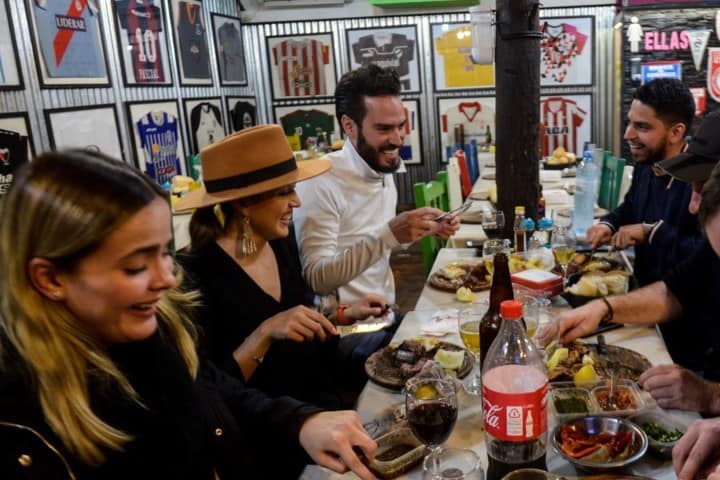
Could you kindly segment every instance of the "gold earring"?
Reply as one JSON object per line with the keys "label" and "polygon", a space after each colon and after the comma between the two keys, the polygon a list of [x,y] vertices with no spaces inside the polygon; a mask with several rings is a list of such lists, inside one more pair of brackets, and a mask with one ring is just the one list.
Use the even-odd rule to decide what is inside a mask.
{"label": "gold earring", "polygon": [[241,232],[236,247],[236,256],[241,258],[252,254],[256,252],[257,248],[253,238],[253,234],[249,219],[247,216],[242,218],[241,227]]}
{"label": "gold earring", "polygon": [[60,298],[61,293],[58,291],[53,291],[52,294],[53,298]]}

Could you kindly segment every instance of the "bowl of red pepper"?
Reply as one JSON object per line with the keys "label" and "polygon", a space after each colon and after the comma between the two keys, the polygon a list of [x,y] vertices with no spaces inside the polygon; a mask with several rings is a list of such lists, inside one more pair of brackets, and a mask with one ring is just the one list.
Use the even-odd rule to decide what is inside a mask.
{"label": "bowl of red pepper", "polygon": [[646,452],[648,448],[648,439],[646,434],[638,425],[624,418],[608,416],[589,415],[584,417],[570,419],[556,426],[552,434],[552,444],[561,456],[578,468],[590,471],[604,471],[617,469],[625,467],[639,460]]}

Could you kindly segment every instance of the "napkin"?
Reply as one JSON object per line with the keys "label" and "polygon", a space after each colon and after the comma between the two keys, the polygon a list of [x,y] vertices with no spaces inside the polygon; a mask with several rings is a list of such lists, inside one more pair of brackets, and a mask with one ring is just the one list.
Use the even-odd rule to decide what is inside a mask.
{"label": "napkin", "polygon": [[436,311],[429,319],[423,319],[421,322],[421,333],[425,335],[441,337],[457,331],[458,313],[458,308],[449,308]]}

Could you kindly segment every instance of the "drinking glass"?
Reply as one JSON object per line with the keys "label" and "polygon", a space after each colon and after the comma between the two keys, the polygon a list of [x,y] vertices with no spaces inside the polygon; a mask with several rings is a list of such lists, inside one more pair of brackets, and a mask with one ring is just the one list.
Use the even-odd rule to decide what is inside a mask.
{"label": "drinking glass", "polygon": [[568,227],[557,227],[553,229],[551,245],[552,252],[556,262],[561,266],[563,274],[563,287],[565,287],[567,282],[567,268],[569,263],[574,256],[577,242],[572,228]]}
{"label": "drinking glass", "polygon": [[[550,307],[551,303],[548,298],[542,296],[533,299],[525,305],[524,316],[528,337],[534,342],[537,347],[541,349],[557,337],[557,325],[550,313]],[[554,325],[554,329],[546,331],[551,325]]]}
{"label": "drinking glass", "polygon": [[479,456],[473,451],[469,449],[457,448],[443,448],[438,455],[437,462],[433,462],[428,456],[423,463],[423,480],[483,480],[484,476]]}
{"label": "drinking glass", "polygon": [[482,222],[482,226],[484,230],[489,231],[499,231],[503,229],[505,225],[505,218],[503,210],[497,210],[487,209],[483,211]]}
{"label": "drinking glass", "polygon": [[433,459],[429,462],[439,462],[440,446],[447,440],[457,420],[458,406],[454,379],[449,377],[430,377],[416,376],[407,381],[405,388],[406,417],[413,434],[431,450],[428,456]]}
{"label": "drinking glass", "polygon": [[481,395],[482,391],[481,373],[480,366],[480,323],[488,308],[488,301],[480,301],[467,308],[460,311],[458,315],[458,330],[462,341],[465,346],[473,355],[475,363],[472,374],[469,380],[464,383],[464,387],[467,393],[471,395]]}
{"label": "drinking glass", "polygon": [[501,252],[508,256],[511,254],[511,241],[508,239],[490,239],[483,242],[483,260],[488,274],[492,274],[493,270],[493,261],[495,254]]}
{"label": "drinking glass", "polygon": [[559,227],[571,229],[572,228],[574,212],[572,208],[568,207],[564,207],[560,208],[552,209],[551,218],[554,226]]}

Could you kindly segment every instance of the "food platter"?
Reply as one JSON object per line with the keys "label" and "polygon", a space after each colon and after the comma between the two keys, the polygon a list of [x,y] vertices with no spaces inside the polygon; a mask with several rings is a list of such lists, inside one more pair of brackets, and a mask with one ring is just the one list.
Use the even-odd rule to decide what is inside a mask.
{"label": "food platter", "polygon": [[[417,373],[417,368],[412,369],[404,367],[397,359],[395,355],[399,345],[391,344],[373,353],[366,361],[365,370],[369,378],[374,382],[384,387],[395,390],[401,390],[408,379]],[[456,371],[457,378],[463,378],[471,372],[474,361],[470,352],[460,346],[446,342],[427,339],[425,351],[421,356],[421,360],[432,360],[438,350],[459,351],[465,352],[461,367]],[[408,363],[407,366],[415,366]]]}
{"label": "food platter", "polygon": [[548,369],[548,378],[552,382],[572,381],[574,375],[583,365],[583,358],[586,354],[592,359],[595,371],[599,379],[609,379],[612,365],[617,368],[618,378],[631,380],[636,382],[641,374],[652,366],[650,361],[643,355],[633,350],[614,345],[606,345],[607,353],[607,358],[598,354],[598,344],[575,341],[565,346],[568,350],[568,356],[566,360],[560,361],[558,365]]}
{"label": "food platter", "polygon": [[444,291],[454,293],[461,287],[465,287],[475,292],[485,290],[490,288],[490,283],[489,275],[487,270],[482,262],[453,262],[439,269],[429,276],[428,283],[431,287]]}

